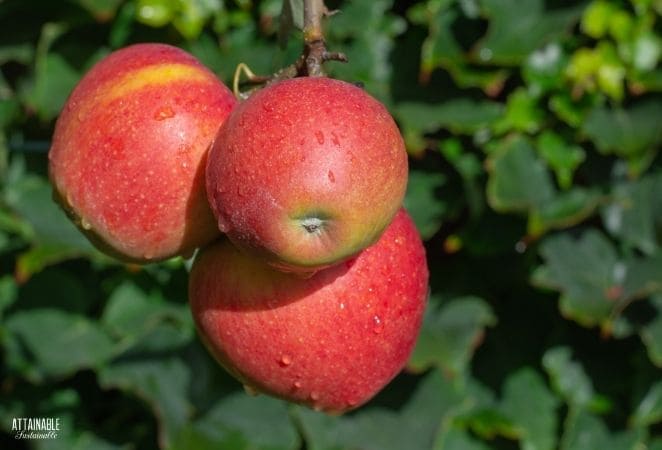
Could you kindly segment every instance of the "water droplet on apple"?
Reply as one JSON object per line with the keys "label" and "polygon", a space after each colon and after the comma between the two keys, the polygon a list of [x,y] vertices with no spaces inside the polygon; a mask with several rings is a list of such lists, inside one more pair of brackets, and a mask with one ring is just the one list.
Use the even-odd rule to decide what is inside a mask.
{"label": "water droplet on apple", "polygon": [[90,230],[92,227],[91,223],[86,219],[85,218],[81,218],[80,222],[81,226],[84,230]]}
{"label": "water droplet on apple", "polygon": [[311,400],[315,402],[316,401],[320,398],[318,393],[313,391],[314,392],[311,392],[309,396]]}
{"label": "water droplet on apple", "polygon": [[329,180],[331,183],[335,183],[335,177],[334,173],[330,170],[329,170],[327,175]]}
{"label": "water droplet on apple", "polygon": [[291,358],[287,355],[285,354],[283,355],[282,355],[279,361],[279,364],[284,367],[289,366],[292,362]]}
{"label": "water droplet on apple", "polygon": [[244,384],[243,387],[246,393],[251,396],[255,396],[259,395],[259,391],[255,388],[254,387],[247,384]]}
{"label": "water droplet on apple", "polygon": [[150,253],[147,252],[143,254],[143,259],[145,260],[149,260],[153,258],[153,255]]}
{"label": "water droplet on apple", "polygon": [[84,111],[83,110],[79,110],[76,116],[79,122],[83,122],[85,119],[86,115]]}
{"label": "water droplet on apple", "polygon": [[341,310],[344,310],[345,308],[345,304],[341,302],[339,306]]}
{"label": "water droplet on apple", "polygon": [[300,389],[302,387],[302,383],[299,381],[295,381],[293,384],[293,388],[296,389]]}
{"label": "water droplet on apple", "polygon": [[155,113],[154,118],[159,121],[160,121],[174,117],[176,114],[174,110],[171,107],[167,106],[160,109]]}
{"label": "water droplet on apple", "polygon": [[383,330],[384,326],[383,322],[379,316],[375,315],[373,318],[373,332],[376,334],[380,334]]}
{"label": "water droplet on apple", "polygon": [[318,131],[315,132],[315,135],[317,140],[320,145],[324,144],[325,141],[323,132],[318,130]]}
{"label": "water droplet on apple", "polygon": [[66,197],[66,201],[68,206],[73,207],[73,200],[70,194],[67,194]]}

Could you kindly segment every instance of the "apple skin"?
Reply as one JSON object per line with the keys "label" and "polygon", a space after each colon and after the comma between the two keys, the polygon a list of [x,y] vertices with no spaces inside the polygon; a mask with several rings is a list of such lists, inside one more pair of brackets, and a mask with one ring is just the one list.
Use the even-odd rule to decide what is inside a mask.
{"label": "apple skin", "polygon": [[220,126],[237,102],[229,89],[195,58],[183,50],[163,44],[148,43],[129,46],[112,53],[97,63],[75,87],[57,120],[49,154],[49,173],[54,189],[54,197],[86,236],[101,250],[119,259],[134,262],[147,262],[161,260],[178,255],[190,255],[195,249],[212,241],[219,233],[207,201],[204,171],[208,149]]}
{"label": "apple skin", "polygon": [[403,208],[377,242],[352,259],[318,272],[308,278],[280,271],[245,253],[224,239],[201,251],[193,264],[189,283],[189,300],[196,326],[202,340],[221,365],[243,383],[249,392],[262,392],[330,413],[341,413],[364,404],[389,382],[404,366],[414,346],[421,324],[428,291],[428,272],[424,248],[414,224]]}
{"label": "apple skin", "polygon": [[345,82],[324,77],[303,77],[272,83],[237,105],[220,130],[211,149],[207,163],[207,181],[208,197],[221,231],[225,232],[233,243],[267,260],[273,265],[287,271],[311,272],[349,258],[376,241],[401,206],[407,184],[408,164],[404,142],[395,122],[383,105],[360,88]]}

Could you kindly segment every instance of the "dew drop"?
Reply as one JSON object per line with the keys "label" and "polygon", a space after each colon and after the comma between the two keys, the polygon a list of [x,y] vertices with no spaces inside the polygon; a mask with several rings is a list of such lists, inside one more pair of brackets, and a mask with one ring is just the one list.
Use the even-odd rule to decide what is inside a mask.
{"label": "dew drop", "polygon": [[80,222],[81,226],[84,230],[90,230],[92,227],[91,223],[86,219],[85,218],[81,218]]}
{"label": "dew drop", "polygon": [[85,119],[86,115],[84,111],[80,110],[77,114],[77,116],[76,116],[79,122],[83,122]]}
{"label": "dew drop", "polygon": [[344,303],[340,303],[340,304],[339,306],[341,310],[344,310],[345,309],[345,305]]}
{"label": "dew drop", "polygon": [[379,316],[375,315],[373,318],[374,325],[373,328],[373,332],[376,334],[380,334],[383,330],[384,326],[382,321]]}
{"label": "dew drop", "polygon": [[66,196],[66,200],[67,204],[69,207],[73,207],[73,200],[70,194],[67,194]]}
{"label": "dew drop", "polygon": [[331,183],[335,183],[335,177],[334,173],[330,170],[329,170],[327,175],[329,180]]}
{"label": "dew drop", "polygon": [[294,389],[300,389],[302,387],[302,383],[299,381],[295,381],[293,384]]}
{"label": "dew drop", "polygon": [[317,140],[320,145],[324,144],[325,141],[323,132],[318,130],[318,131],[315,132],[315,135]]}
{"label": "dew drop", "polygon": [[289,366],[292,362],[291,358],[287,355],[283,354],[285,355],[282,355],[279,361],[279,364],[284,367]]}
{"label": "dew drop", "polygon": [[312,401],[316,401],[320,398],[318,393],[313,391],[313,392],[310,393],[310,398]]}
{"label": "dew drop", "polygon": [[154,118],[159,121],[160,121],[171,118],[175,116],[175,112],[171,107],[167,106],[160,109],[155,113]]}
{"label": "dew drop", "polygon": [[259,395],[259,391],[255,388],[247,384],[244,384],[243,387],[246,393],[251,396],[255,396]]}

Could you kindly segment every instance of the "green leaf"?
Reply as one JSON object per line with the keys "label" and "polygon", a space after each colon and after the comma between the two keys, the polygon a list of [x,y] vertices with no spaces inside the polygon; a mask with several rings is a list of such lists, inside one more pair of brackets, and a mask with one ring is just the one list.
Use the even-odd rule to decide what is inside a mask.
{"label": "green leaf", "polygon": [[534,274],[534,283],[561,291],[560,308],[564,315],[577,321],[584,326],[601,324],[608,319],[615,304],[611,293],[613,288],[621,285],[623,276],[621,273],[624,269],[613,246],[600,232],[592,229],[583,234],[579,239],[573,239],[566,232],[545,239],[540,248],[540,253],[545,262],[544,269]]}
{"label": "green leaf", "polygon": [[78,81],[80,77],[79,73],[60,55],[55,53],[49,53],[45,57],[37,59],[33,85],[29,88],[25,94],[26,100],[29,106],[35,110],[40,119],[44,121],[50,121],[58,115],[70,93]]}
{"label": "green leaf", "polygon": [[14,183],[9,183],[5,191],[6,201],[15,212],[31,226],[31,239],[33,247],[21,254],[17,261],[16,273],[20,281],[25,281],[31,276],[48,266],[69,259],[80,257],[88,257],[103,260],[109,260],[98,252],[69,219],[66,215],[52,199],[52,189],[49,183],[42,177],[30,174],[20,178]]}
{"label": "green leaf", "polygon": [[624,244],[635,248],[648,255],[655,253],[659,247],[657,240],[656,221],[662,222],[655,217],[658,210],[655,201],[662,197],[662,174],[647,175],[639,181],[623,183],[615,185],[611,194],[612,199],[610,203],[603,208],[602,215],[605,226],[612,235],[619,238]]}
{"label": "green leaf", "polygon": [[393,72],[393,67],[391,63],[391,52],[395,43],[395,37],[405,31],[406,23],[402,18],[392,13],[393,0],[375,0],[368,2],[347,2],[343,4],[342,13],[337,15],[330,20],[333,25],[327,28],[326,37],[330,43],[335,44],[345,53],[351,63],[347,64],[329,64],[328,69],[331,76],[349,81],[359,81],[364,83],[366,90],[386,104],[390,104],[391,96],[391,76]]}
{"label": "green leaf", "polygon": [[363,411],[352,416],[352,420],[335,419],[302,409],[298,410],[298,416],[311,450],[323,450],[360,448],[366,450],[394,450],[408,447],[423,448],[419,445],[425,445],[425,436],[418,435],[403,426],[403,421],[396,412],[374,408]]}
{"label": "green leaf", "polygon": [[531,53],[527,58],[522,68],[523,75],[531,89],[536,93],[544,92],[559,87],[562,83],[563,71],[567,63],[568,58],[563,49],[558,42],[552,42],[544,47]]}
{"label": "green leaf", "polygon": [[423,240],[429,239],[440,229],[448,208],[446,202],[439,198],[437,191],[445,182],[444,174],[411,170],[409,174],[407,192],[404,201],[404,205],[412,217],[417,226]]}
{"label": "green leaf", "polygon": [[556,441],[558,422],[556,410],[559,402],[555,396],[551,393],[540,375],[532,369],[525,368],[513,373],[507,379],[503,388],[503,397],[501,401],[501,411],[511,419],[518,431],[521,448],[529,450],[552,450],[556,448]]}
{"label": "green leaf", "polygon": [[616,9],[614,4],[608,1],[602,0],[594,0],[584,12],[581,22],[581,28],[583,32],[592,37],[598,39],[603,37],[607,32],[609,28],[611,18]]}
{"label": "green leaf", "polygon": [[620,107],[613,108],[597,107],[590,112],[583,125],[582,130],[595,144],[602,153],[609,154],[614,154],[627,160],[630,170],[634,174],[640,174],[648,165],[657,152],[657,148],[662,140],[662,129],[659,125],[658,118],[662,116],[662,103],[652,99],[637,102],[626,108]]}
{"label": "green leaf", "polygon": [[222,2],[215,0],[189,0],[178,3],[179,9],[178,14],[176,14],[172,21],[174,26],[185,38],[190,40],[198,37],[202,31],[205,24],[212,16],[216,12],[222,7]]}
{"label": "green leaf", "polygon": [[294,28],[301,30],[303,30],[303,0],[282,0],[282,8],[279,20],[278,40],[282,48],[286,46],[289,36]]}
{"label": "green leaf", "polygon": [[545,130],[537,139],[537,148],[539,153],[555,173],[558,184],[563,189],[569,189],[572,185],[572,178],[575,171],[585,159],[585,152],[580,146],[567,143],[561,136],[549,130]]}
{"label": "green leaf", "polygon": [[513,65],[521,63],[530,53],[556,38],[572,25],[579,17],[581,13],[581,6],[574,5],[570,7],[546,10],[543,0],[530,0],[523,2],[516,0],[483,0],[481,4],[485,14],[488,18],[489,22],[487,34],[476,49],[476,53],[482,62],[500,65]]}
{"label": "green leaf", "polygon": [[126,281],[115,289],[108,300],[101,322],[108,329],[117,335],[132,340],[137,339],[147,331],[154,328],[161,322],[167,319],[171,319],[181,323],[187,322],[184,318],[189,316],[188,311],[169,304],[159,295],[148,295],[131,282]]}
{"label": "green leaf", "polygon": [[59,377],[70,374],[80,369],[95,368],[100,366],[112,357],[114,350],[113,343],[107,334],[96,324],[83,316],[64,312],[60,310],[43,308],[17,312],[9,317],[6,321],[7,328],[24,347],[27,359],[35,368],[40,377]]}
{"label": "green leaf", "polygon": [[503,134],[512,131],[516,131],[524,133],[533,133],[539,130],[544,118],[544,111],[538,107],[538,99],[524,88],[520,88],[509,95],[506,107],[505,114],[497,121],[493,125],[494,131],[498,134]]}
{"label": "green leaf", "polygon": [[0,319],[2,319],[5,311],[16,301],[18,291],[15,280],[9,275],[5,275],[0,278]]}
{"label": "green leaf", "polygon": [[644,447],[643,434],[640,430],[630,430],[619,433],[610,433],[606,425],[597,417],[591,414],[582,411],[572,418],[573,420],[566,424],[566,429],[564,433],[564,439],[563,448],[567,450],[580,450],[593,449],[616,450],[637,450]]}
{"label": "green leaf", "polygon": [[161,27],[166,25],[173,20],[176,10],[176,3],[169,0],[137,0],[136,17],[138,21],[153,27]]}
{"label": "green leaf", "polygon": [[580,363],[573,361],[571,358],[572,350],[568,347],[554,347],[546,352],[543,356],[542,363],[551,380],[552,387],[565,401],[569,405],[580,410],[587,409],[595,400],[595,395],[592,383]]}
{"label": "green leaf", "polygon": [[439,426],[450,426],[453,417],[477,405],[482,399],[476,398],[485,393],[476,389],[470,390],[466,384],[452,381],[441,375],[439,371],[433,370],[421,381],[405,406],[398,411],[365,407],[345,417],[333,417],[298,407],[294,409],[294,415],[301,429],[309,450],[338,450],[342,449],[383,450],[401,450],[405,448],[420,449],[430,448],[431,444],[437,435]]}
{"label": "green leaf", "polygon": [[[193,426],[197,434],[203,436],[209,442],[213,442],[222,447],[234,442],[236,447],[226,447],[233,450],[243,449],[260,450],[298,450],[301,444],[297,431],[289,418],[287,404],[279,400],[264,396],[252,397],[248,396],[244,393],[236,393],[226,397],[215,403],[214,407],[202,417],[194,422]],[[176,448],[186,450],[192,448],[183,446],[181,442]]]}
{"label": "green leaf", "polygon": [[434,448],[436,449],[451,450],[490,450],[492,447],[472,437],[469,432],[459,429],[451,429],[438,440]]}
{"label": "green leaf", "polygon": [[427,309],[423,325],[414,350],[408,364],[411,369],[421,371],[433,366],[440,367],[447,375],[458,376],[465,372],[474,351],[481,341],[486,327],[495,325],[497,319],[489,306],[484,300],[474,297],[464,297],[456,299],[437,308],[431,307],[435,302],[431,300],[431,306]]}
{"label": "green leaf", "polygon": [[413,103],[407,102],[399,103],[396,108],[395,113],[406,132],[429,133],[442,129],[447,129],[456,134],[470,134],[487,127],[494,121],[501,116],[503,109],[499,103],[488,101],[476,101],[465,98],[446,101],[442,104]]}
{"label": "green leaf", "polygon": [[644,326],[640,331],[640,336],[646,347],[650,359],[657,367],[662,367],[662,295],[659,294],[652,297],[650,301],[656,312],[656,314],[649,323]]}
{"label": "green leaf", "polygon": [[662,422],[662,381],[659,381],[652,385],[648,391],[643,397],[636,408],[630,420],[633,425],[639,427],[647,427]]}
{"label": "green leaf", "polygon": [[536,210],[531,212],[529,216],[528,230],[528,234],[532,236],[539,236],[551,229],[559,229],[568,228],[581,222],[592,215],[598,207],[602,199],[602,195],[596,190],[588,190],[577,187],[573,187],[572,189],[558,194],[549,201]]}
{"label": "green leaf", "polygon": [[107,389],[116,388],[132,394],[148,403],[152,409],[159,422],[159,440],[162,447],[166,447],[190,419],[192,412],[192,408],[188,399],[188,389],[192,379],[192,375],[186,363],[180,358],[168,354],[149,358],[147,354],[137,358],[117,359],[113,363],[102,368],[98,373],[100,387]]}
{"label": "green leaf", "polygon": [[78,230],[52,198],[52,188],[50,184],[45,178],[31,174],[27,174],[15,182],[6,187],[5,195],[9,206],[19,215],[32,225],[34,233],[34,239],[36,243],[45,245],[66,247],[84,253],[90,253],[94,251],[92,246]]}
{"label": "green leaf", "polygon": [[526,139],[520,137],[508,141],[487,160],[489,176],[487,184],[487,196],[490,206],[498,212],[524,211],[542,206],[552,198],[555,192],[553,184],[544,164],[537,157],[534,149]]}

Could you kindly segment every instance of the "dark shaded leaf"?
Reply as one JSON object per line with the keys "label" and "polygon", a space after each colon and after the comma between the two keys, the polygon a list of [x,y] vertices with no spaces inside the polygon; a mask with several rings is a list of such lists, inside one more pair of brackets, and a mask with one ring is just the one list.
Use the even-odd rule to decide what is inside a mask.
{"label": "dark shaded leaf", "polygon": [[630,420],[633,425],[640,427],[646,427],[658,423],[662,421],[662,381],[659,381],[652,385],[648,391],[643,397],[636,408],[633,415]]}
{"label": "dark shaded leaf", "polygon": [[545,352],[542,361],[543,366],[551,380],[551,384],[554,389],[563,399],[568,405],[577,410],[584,410],[598,405],[602,401],[596,396],[592,383],[581,364],[572,360],[572,355],[570,347],[555,347]]}
{"label": "dark shaded leaf", "polygon": [[574,5],[570,7],[546,10],[543,0],[530,0],[522,3],[515,0],[482,0],[481,4],[485,13],[489,19],[489,26],[487,34],[475,51],[481,61],[492,64],[512,65],[521,63],[531,52],[541,47],[561,34],[579,19],[582,10],[580,6]]}
{"label": "dark shaded leaf", "polygon": [[662,129],[659,125],[658,118],[662,116],[662,103],[654,100],[642,100],[626,108],[619,107],[615,108],[599,107],[591,111],[581,129],[595,144],[602,153],[616,155],[626,159],[632,172],[637,175],[646,168],[656,153],[658,145],[662,140]]}
{"label": "dark shaded leaf", "polygon": [[7,328],[23,346],[26,353],[24,358],[35,366],[36,373],[43,377],[58,377],[71,374],[77,370],[99,367],[111,358],[115,350],[113,343],[109,336],[95,323],[83,316],[64,312],[60,310],[43,308],[17,312],[9,317],[6,322]]}
{"label": "dark shaded leaf", "polygon": [[556,448],[558,422],[556,409],[559,403],[558,399],[551,393],[541,376],[532,369],[525,368],[511,374],[505,382],[501,407],[504,414],[511,419],[518,431],[518,435],[522,448],[533,450],[552,450]]}
{"label": "dark shaded leaf", "polygon": [[555,190],[548,172],[545,166],[536,155],[535,151],[529,142],[523,138],[517,138],[507,142],[488,159],[488,171],[490,175],[487,184],[487,198],[491,207],[500,212],[525,211],[543,206],[555,196]]}
{"label": "dark shaded leaf", "polygon": [[658,211],[655,201],[662,197],[662,176],[657,174],[647,176],[638,181],[615,185],[611,195],[612,201],[603,208],[602,214],[604,224],[609,232],[620,239],[624,244],[634,247],[646,254],[651,255],[660,247],[657,238],[656,222],[662,223],[661,219],[656,217]]}
{"label": "dark shaded leaf", "polygon": [[439,198],[436,191],[445,183],[445,179],[442,174],[429,172],[415,171],[411,170],[409,174],[407,192],[404,201],[404,205],[412,217],[417,226],[422,239],[426,240],[432,237],[440,228],[447,212],[447,203]]}
{"label": "dark shaded leaf", "polygon": [[98,373],[100,387],[107,389],[115,388],[134,395],[138,398],[143,399],[152,409],[159,423],[159,440],[164,447],[168,445],[190,419],[192,412],[192,408],[188,399],[188,387],[192,380],[190,371],[185,362],[176,356],[151,357],[144,355],[143,357],[119,359],[104,367]]}
{"label": "dark shaded leaf", "polygon": [[[251,397],[243,393],[236,393],[223,398],[215,404],[214,408],[194,423],[194,429],[209,442],[214,442],[224,448],[235,450],[243,449],[268,450],[296,450],[300,448],[300,439],[294,426],[289,418],[287,404],[281,401],[266,396]],[[236,447],[230,447],[231,442]],[[181,446],[182,450],[189,448]]]}
{"label": "dark shaded leaf", "polygon": [[644,437],[640,430],[631,430],[619,433],[610,433],[606,425],[597,417],[586,412],[580,412],[567,425],[563,439],[565,449],[570,450],[602,449],[609,450],[636,450],[642,446]]}
{"label": "dark shaded leaf", "polygon": [[602,234],[595,230],[589,230],[578,239],[574,239],[566,234],[560,234],[547,238],[540,247],[540,253],[545,261],[545,266],[534,274],[533,283],[561,291],[560,308],[564,315],[586,326],[600,324],[608,319],[615,304],[611,289],[620,286],[623,280],[623,267],[613,246]]}
{"label": "dark shaded leaf", "polygon": [[[474,297],[465,297],[452,300],[438,308],[428,307],[417,343],[408,364],[411,369],[421,371],[433,366],[439,367],[448,375],[457,376],[465,372],[475,348],[480,344],[486,327],[495,325],[497,319],[489,305],[482,299]],[[436,302],[431,301],[431,306]]]}
{"label": "dark shaded leaf", "polygon": [[656,314],[649,323],[644,326],[640,331],[641,338],[645,345],[650,359],[655,365],[662,368],[662,295],[659,294],[652,297],[650,301],[655,310]]}

